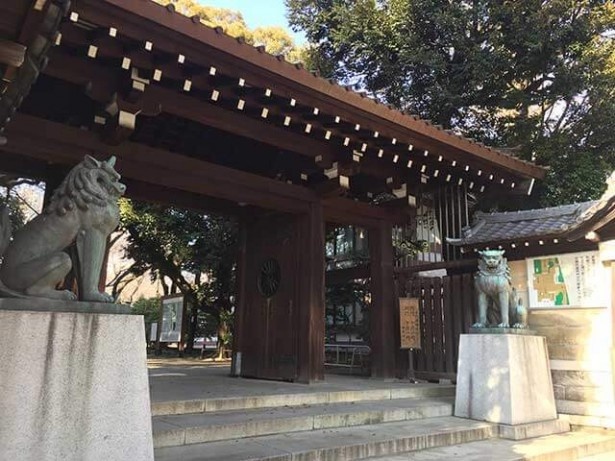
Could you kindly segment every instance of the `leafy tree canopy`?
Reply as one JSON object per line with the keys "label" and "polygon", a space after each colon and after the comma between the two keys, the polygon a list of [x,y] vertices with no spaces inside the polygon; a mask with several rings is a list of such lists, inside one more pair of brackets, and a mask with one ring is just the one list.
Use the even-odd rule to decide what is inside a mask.
{"label": "leafy tree canopy", "polygon": [[[286,59],[292,62],[300,61],[302,56],[302,49],[296,46],[292,37],[284,28],[277,26],[266,26],[249,29],[241,13],[233,10],[204,5],[195,0],[171,0],[177,11],[187,16],[193,16],[198,15],[203,23],[210,27],[222,27],[225,33],[233,37],[242,37],[246,42],[254,46],[259,45],[265,46],[266,52],[276,55],[284,55]],[[167,0],[153,0],[164,5],[170,2]]]}
{"label": "leafy tree canopy", "polygon": [[494,146],[510,146],[517,155],[551,167],[548,178],[537,193],[542,206],[597,198],[603,189],[606,176],[615,166],[615,138],[611,132],[615,124],[615,3],[607,0],[285,0],[294,29],[304,30],[311,45],[308,49],[308,64],[326,76],[368,92],[371,96]]}
{"label": "leafy tree canopy", "polygon": [[166,294],[179,292],[183,294],[191,310],[192,318],[189,337],[199,334],[199,315],[205,314],[217,324],[220,338],[229,332],[229,313],[232,312],[235,278],[237,227],[235,222],[227,218],[212,216],[172,207],[170,208],[121,199],[120,204],[121,227],[128,233],[125,256],[135,262],[130,269],[134,274],[140,275],[150,271],[154,276],[171,283]]}

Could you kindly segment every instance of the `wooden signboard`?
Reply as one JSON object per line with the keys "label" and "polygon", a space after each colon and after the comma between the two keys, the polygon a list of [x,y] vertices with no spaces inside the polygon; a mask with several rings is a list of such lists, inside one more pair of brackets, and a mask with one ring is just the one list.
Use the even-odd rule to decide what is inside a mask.
{"label": "wooden signboard", "polygon": [[401,349],[421,349],[421,337],[419,311],[419,298],[399,298],[400,314],[400,327]]}

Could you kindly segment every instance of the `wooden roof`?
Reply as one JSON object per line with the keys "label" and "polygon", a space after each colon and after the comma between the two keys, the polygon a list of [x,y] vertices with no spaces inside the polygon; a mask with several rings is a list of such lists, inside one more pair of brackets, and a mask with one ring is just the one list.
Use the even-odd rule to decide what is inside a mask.
{"label": "wooden roof", "polygon": [[[175,12],[172,6],[164,7],[147,0],[82,0],[74,2],[58,34],[51,37],[56,46],[48,51],[49,61],[13,123],[6,126],[9,147],[5,148],[4,164],[23,164],[16,156],[57,161],[58,155],[34,153],[49,137],[28,138],[28,124],[49,133],[60,131],[75,140],[80,139],[79,131],[88,130],[97,141],[89,143],[87,148],[121,152],[127,143],[142,150],[171,153],[168,162],[188,157],[202,162],[193,168],[221,167],[308,189],[308,193],[338,201],[339,196],[370,203],[380,192],[394,193],[407,206],[406,195],[452,183],[476,192],[496,189],[502,192],[528,193],[535,179],[543,178],[545,169],[453,134],[324,80],[293,64],[202,24],[198,18],[188,18]],[[15,38],[7,32],[18,29],[7,24],[5,38]],[[32,22],[30,10],[22,25]]]}

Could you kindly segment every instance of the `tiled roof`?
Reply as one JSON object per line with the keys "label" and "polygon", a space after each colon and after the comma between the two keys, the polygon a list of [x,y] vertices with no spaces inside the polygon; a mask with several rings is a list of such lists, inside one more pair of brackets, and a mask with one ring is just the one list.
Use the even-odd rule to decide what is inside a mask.
{"label": "tiled roof", "polygon": [[544,237],[563,238],[569,241],[573,241],[583,237],[590,231],[601,231],[615,223],[615,170],[606,181],[607,189],[598,200],[547,208],[512,212],[476,213],[472,225],[463,229],[461,239],[447,238],[447,243],[458,246],[472,246],[508,242],[518,242],[531,239],[539,239]]}
{"label": "tiled roof", "polygon": [[461,239],[449,239],[449,243],[456,245],[472,245],[487,243],[517,240],[562,234],[588,219],[594,213],[586,213],[590,211],[602,202],[599,200],[548,208],[520,211],[516,212],[476,213],[472,226],[465,228]]}

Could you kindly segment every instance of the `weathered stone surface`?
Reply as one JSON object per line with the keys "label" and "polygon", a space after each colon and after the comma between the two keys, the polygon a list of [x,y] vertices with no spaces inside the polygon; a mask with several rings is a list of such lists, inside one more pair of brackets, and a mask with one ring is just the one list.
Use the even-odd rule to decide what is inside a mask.
{"label": "weathered stone surface", "polygon": [[0,213],[0,254],[2,261],[0,268],[0,297],[32,297],[70,301],[76,300],[76,295],[69,291],[56,289],[73,267],[72,259],[64,250],[73,244],[80,263],[73,268],[79,287],[79,298],[84,301],[113,303],[114,299],[109,294],[99,291],[99,282],[105,259],[105,252],[108,237],[119,223],[118,198],[125,192],[125,186],[119,182],[120,176],[114,169],[115,156],[102,163],[87,154],[84,160],[72,169],[54,193],[42,213],[16,231],[11,239],[11,225],[7,208]]}
{"label": "weathered stone surface", "polygon": [[553,326],[547,327],[536,327],[532,326],[539,334],[546,337],[550,344],[569,345],[585,345],[588,341],[592,334],[593,330],[591,326],[583,326],[565,327],[557,326],[557,324],[553,324]]}
{"label": "weathered stone surface", "polygon": [[508,328],[490,327],[480,328],[474,327],[470,327],[469,332],[471,334],[503,334],[526,335],[536,335],[536,331],[526,328]]}
{"label": "weathered stone surface", "polygon": [[595,402],[582,402],[566,400],[557,400],[556,403],[558,413],[562,414],[577,415],[591,416],[603,418],[614,418],[615,412],[615,406],[613,403]]}
{"label": "weathered stone surface", "polygon": [[549,356],[551,360],[582,360],[590,355],[588,348],[583,345],[570,345],[548,344],[548,348]]}
{"label": "weathered stone surface", "polygon": [[566,327],[575,327],[592,326],[595,318],[606,313],[606,309],[600,308],[566,309],[557,308],[552,309],[543,309],[530,311],[529,316],[529,323],[533,328],[544,327],[552,327],[556,326],[561,328]]}
{"label": "weathered stone surface", "polygon": [[25,311],[48,312],[84,313],[99,314],[130,314],[130,306],[125,305],[97,302],[70,302],[39,298],[17,299],[19,298],[0,298],[0,310]]}
{"label": "weathered stone surface", "polygon": [[565,399],[565,387],[563,386],[554,384],[553,388],[554,390],[554,395],[555,399]]}
{"label": "weathered stone surface", "polygon": [[108,460],[153,461],[153,448],[143,320],[140,316],[47,312],[0,311],[0,435],[1,459],[91,461]]}
{"label": "weathered stone surface", "polygon": [[570,424],[566,421],[558,419],[537,422],[512,426],[506,425],[499,425],[499,435],[501,438],[513,440],[521,440],[555,434],[570,432]]}
{"label": "weathered stone surface", "polygon": [[551,371],[553,383],[568,386],[602,387],[603,386],[611,388],[612,378],[610,372],[602,371],[590,371],[562,370],[553,370]]}
{"label": "weathered stone surface", "polygon": [[574,386],[567,386],[565,389],[565,400],[585,402],[613,402],[613,393],[611,388],[607,387]]}
{"label": "weathered stone surface", "polygon": [[512,425],[522,424],[556,419],[555,403],[548,361],[545,338],[537,336],[507,335],[473,335],[461,335],[460,342],[455,409],[455,416]]}

